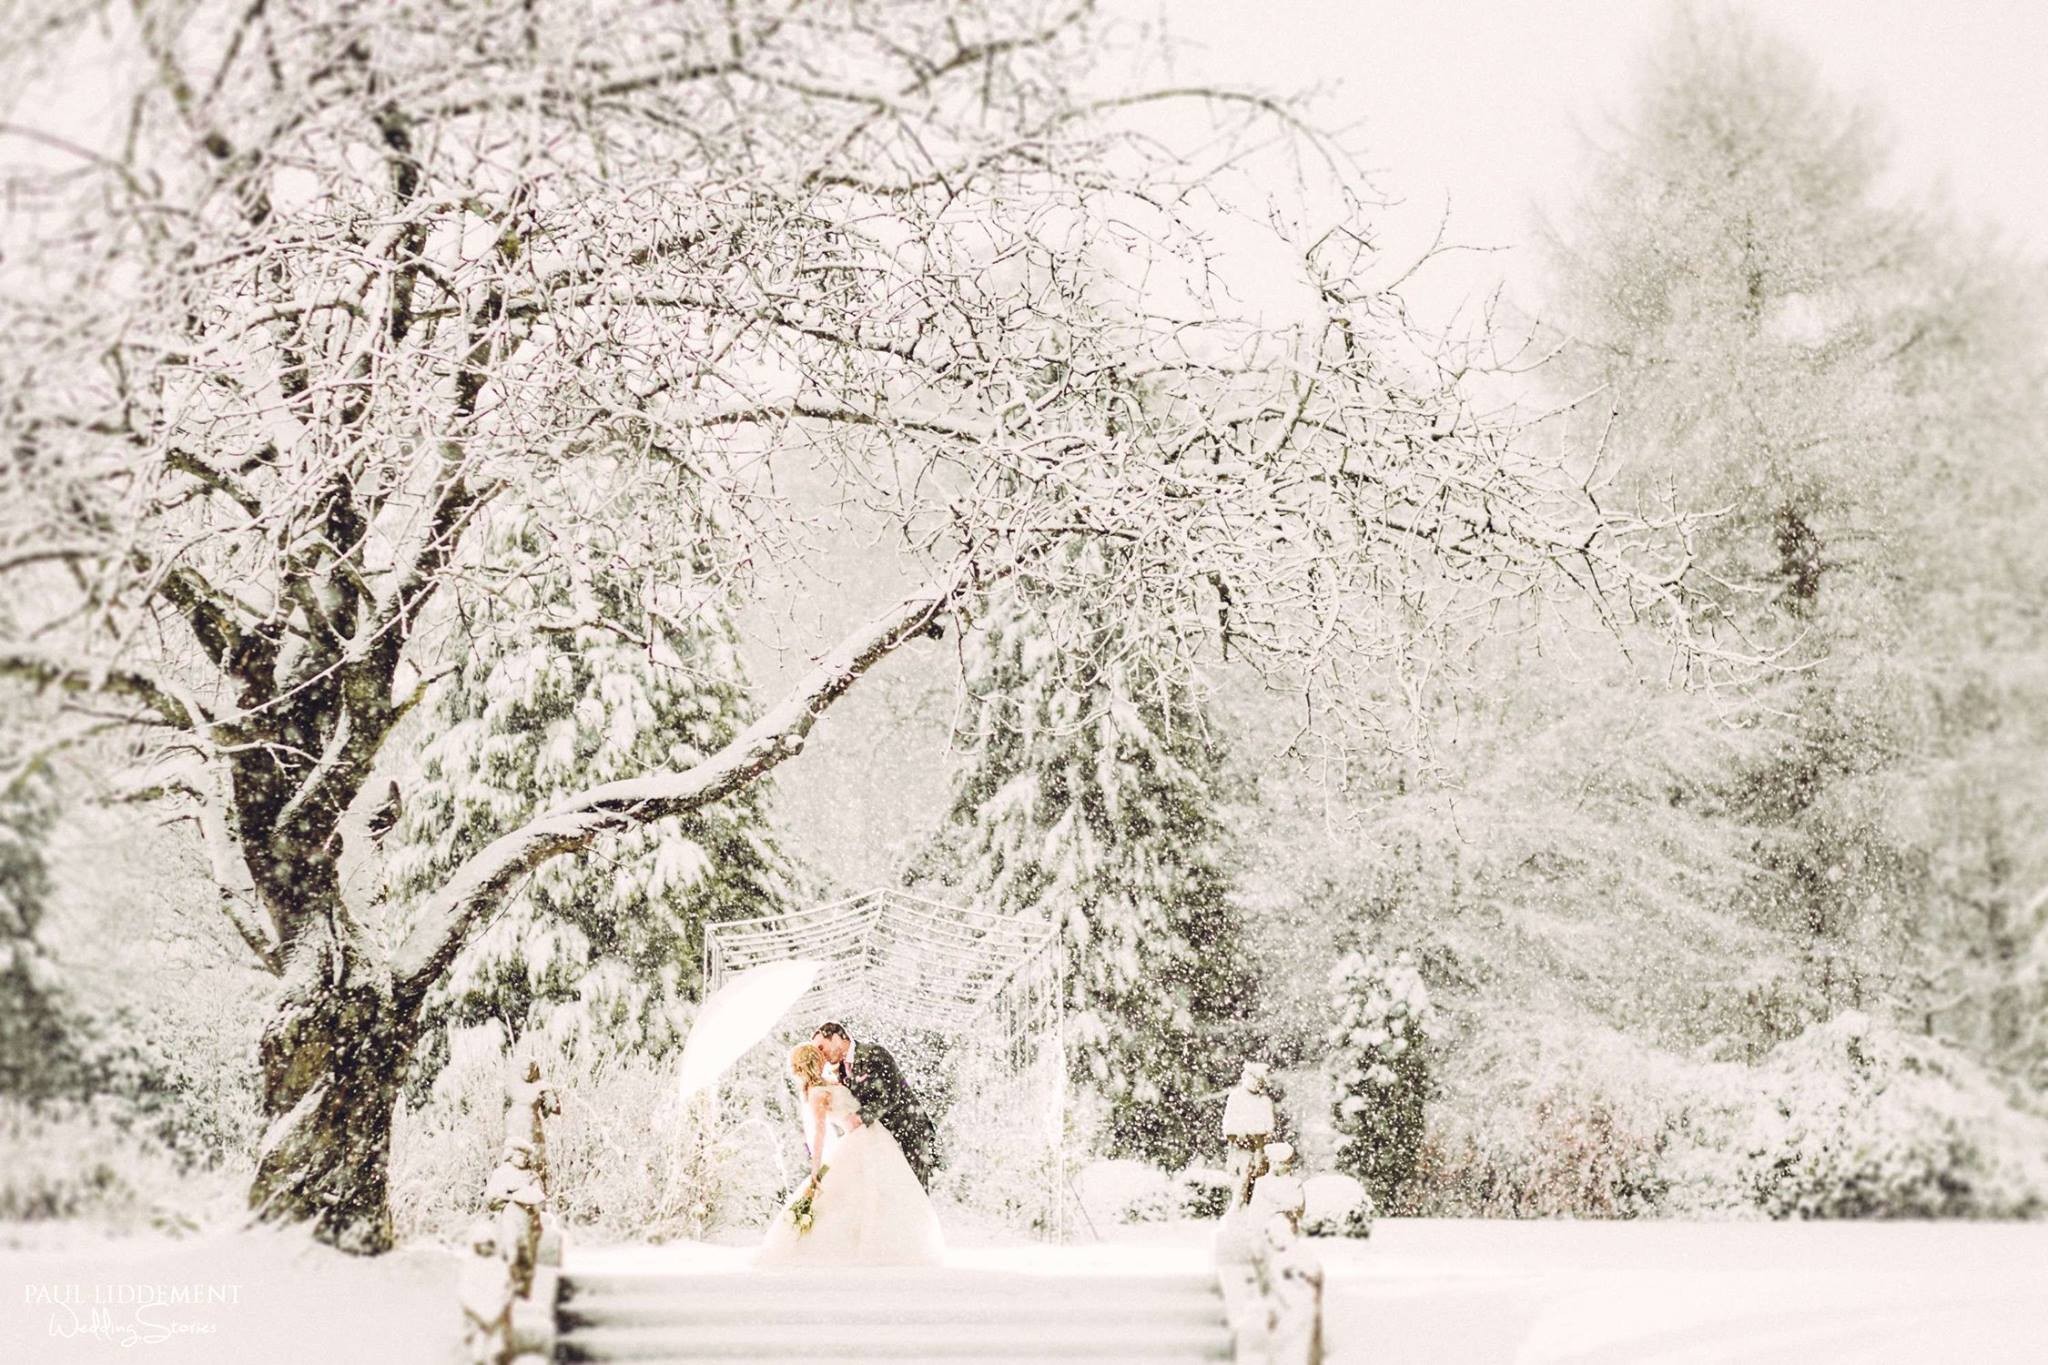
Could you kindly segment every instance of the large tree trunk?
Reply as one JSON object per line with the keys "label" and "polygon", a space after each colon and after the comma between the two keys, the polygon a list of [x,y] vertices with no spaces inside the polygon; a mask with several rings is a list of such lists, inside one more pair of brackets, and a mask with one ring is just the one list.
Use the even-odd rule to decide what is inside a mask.
{"label": "large tree trunk", "polygon": [[287,971],[287,993],[260,1044],[262,1105],[269,1120],[250,1197],[251,1206],[265,1220],[310,1223],[317,1239],[354,1254],[377,1254],[393,1246],[393,1225],[388,1195],[388,1169],[393,1116],[405,1063],[418,1035],[416,1008],[396,1000],[389,977],[364,956],[323,935],[324,943],[302,945]]}

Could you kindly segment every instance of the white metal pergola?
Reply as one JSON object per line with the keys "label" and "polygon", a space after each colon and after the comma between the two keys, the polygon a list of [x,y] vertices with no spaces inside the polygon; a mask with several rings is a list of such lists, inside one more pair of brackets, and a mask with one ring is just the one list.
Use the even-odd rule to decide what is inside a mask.
{"label": "white metal pergola", "polygon": [[790,1042],[828,1018],[843,1020],[856,1038],[870,1037],[890,1048],[931,1107],[940,1132],[942,1175],[934,1183],[964,1202],[1055,1237],[1062,1235],[1066,1067],[1063,1042],[1063,956],[1051,924],[951,905],[885,886],[789,914],[706,925],[703,987],[707,996],[734,974],[770,963],[804,958],[823,964],[813,988],[788,1014],[777,1041]]}

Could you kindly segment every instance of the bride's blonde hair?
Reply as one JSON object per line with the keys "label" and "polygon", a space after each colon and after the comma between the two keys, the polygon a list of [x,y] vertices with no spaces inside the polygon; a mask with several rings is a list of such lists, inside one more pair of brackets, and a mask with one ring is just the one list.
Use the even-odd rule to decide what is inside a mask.
{"label": "bride's blonde hair", "polygon": [[822,1082],[825,1063],[824,1053],[813,1043],[805,1042],[793,1049],[789,1056],[790,1069],[801,1089],[806,1090]]}

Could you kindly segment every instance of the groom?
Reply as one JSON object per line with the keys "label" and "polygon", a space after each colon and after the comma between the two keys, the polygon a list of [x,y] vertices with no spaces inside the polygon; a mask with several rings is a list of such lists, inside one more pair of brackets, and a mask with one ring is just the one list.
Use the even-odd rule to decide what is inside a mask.
{"label": "groom", "polygon": [[880,1123],[896,1138],[913,1173],[926,1188],[936,1163],[934,1126],[909,1087],[891,1053],[874,1042],[855,1043],[841,1023],[829,1021],[818,1026],[812,1039],[827,1060],[837,1066],[842,1081],[861,1104],[861,1119]]}

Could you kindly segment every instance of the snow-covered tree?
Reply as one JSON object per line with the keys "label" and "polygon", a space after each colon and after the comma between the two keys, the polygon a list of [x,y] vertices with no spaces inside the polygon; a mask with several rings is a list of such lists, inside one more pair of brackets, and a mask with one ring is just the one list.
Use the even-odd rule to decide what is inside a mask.
{"label": "snow-covered tree", "polygon": [[[1084,612],[1063,631],[1019,592],[1001,595],[966,643],[969,708],[959,739],[972,759],[959,779],[948,819],[921,865],[990,908],[1056,924],[1067,955],[1067,1046],[1074,1080],[1106,1103],[1108,1149],[1178,1168],[1215,1141],[1216,1107],[1207,1100],[1228,1086],[1243,1053],[1219,1043],[1250,1012],[1252,986],[1232,906],[1225,818],[1227,744],[1205,713],[1189,680],[1112,615]],[[1074,554],[1074,573],[1110,581],[1099,545]]]}
{"label": "snow-covered tree", "polygon": [[1554,249],[1553,316],[1576,345],[1564,358],[1573,378],[1606,386],[1587,420],[1614,427],[1604,438],[1626,485],[1645,497],[1668,493],[1723,514],[1701,532],[1725,581],[1803,617],[1881,530],[1914,434],[1895,384],[1894,353],[1910,347],[1920,311],[1900,284],[1916,249],[1908,221],[1877,203],[1873,191],[1886,157],[1869,115],[1821,86],[1808,59],[1743,16],[1687,7],[1677,11],[1650,59],[1618,144],[1600,151],[1588,190]]}
{"label": "snow-covered tree", "polygon": [[[1372,259],[1369,188],[1293,113],[1262,93],[1155,82],[1099,7],[1060,0],[894,1],[791,11],[785,0],[639,0],[139,1],[120,10],[29,0],[0,59],[20,161],[0,233],[10,264],[0,288],[0,578],[30,612],[0,643],[0,674],[66,694],[183,769],[162,791],[209,810],[208,834],[250,896],[220,902],[255,961],[282,983],[259,1053],[266,1132],[250,1197],[258,1210],[360,1252],[387,1247],[391,1110],[431,992],[529,873],[631,828],[725,802],[798,751],[821,715],[876,665],[1002,579],[1033,580],[1076,537],[1120,545],[1121,600],[1187,638],[1215,633],[1320,704],[1349,660],[1398,661],[1415,621],[1468,622],[1481,602],[1598,588],[1675,621],[1677,562],[1644,565],[1640,530],[1595,508],[1560,463],[1521,456],[1465,398],[1467,362],[1416,331]],[[542,479],[569,480],[625,442],[640,459],[689,467],[732,535],[717,582],[739,600],[765,575],[811,581],[848,528],[897,535],[904,578],[733,742],[691,767],[654,766],[506,824],[394,926],[351,897],[367,852],[352,808],[382,798],[382,764],[441,656],[424,630],[493,588],[464,550],[493,499]],[[1270,213],[1271,184],[1237,172],[1238,154],[1281,159],[1307,142],[1317,157],[1315,204]],[[83,70],[123,117],[84,131],[51,114]],[[1207,109],[1201,171],[1146,113],[1172,101]],[[1226,217],[1273,239],[1273,251],[1238,253]],[[1212,285],[1261,260],[1259,298]]]}
{"label": "snow-covered tree", "polygon": [[1429,993],[1408,952],[1400,951],[1390,963],[1375,954],[1346,953],[1329,976],[1333,1022],[1326,1039],[1337,1092],[1332,1121],[1342,1141],[1337,1154],[1337,1169],[1361,1181],[1379,1209],[1391,1208],[1415,1169],[1425,1133],[1425,1105],[1429,1091],[1428,1047],[1436,1021]]}
{"label": "snow-covered tree", "polygon": [[[1599,155],[1588,194],[1558,242],[1551,314],[1569,338],[1559,379],[1571,394],[1599,393],[1581,412],[1628,496],[1716,510],[1696,540],[1711,566],[1716,609],[1797,667],[1759,679],[1744,697],[1755,750],[1732,777],[1709,779],[1729,820],[1749,825],[1740,863],[1701,848],[1701,860],[1748,871],[1729,900],[1750,919],[1804,938],[1803,987],[1817,1014],[1867,1000],[1937,921],[1989,930],[1974,952],[2015,961],[2023,931],[2010,911],[2044,869],[1998,856],[1996,828],[2022,822],[2042,789],[1974,778],[2012,738],[1985,745],[1970,733],[2002,707],[1985,704],[2038,671],[2045,635],[2022,623],[2031,590],[2048,500],[2013,474],[2048,438],[2037,397],[2047,367],[2036,305],[2041,282],[1938,216],[1900,207],[1885,185],[1890,153],[1870,113],[1827,89],[1810,60],[1742,13],[1681,9],[1656,49],[1619,139]],[[1970,828],[1951,828],[1952,803],[1925,795],[1936,782],[1973,798],[1990,789],[2000,813]],[[1702,732],[1725,724],[1726,703],[1693,708]],[[1963,869],[1947,850],[1985,847],[1985,866]]]}
{"label": "snow-covered tree", "polygon": [[50,893],[50,874],[43,846],[56,812],[52,790],[39,764],[31,763],[0,788],[0,1095],[35,1100],[75,1086],[82,1054],[78,1022],[37,933]]}
{"label": "snow-covered tree", "polygon": [[[579,790],[653,769],[692,767],[729,744],[751,718],[737,635],[704,556],[675,558],[660,575],[635,540],[671,541],[693,514],[671,471],[663,480],[596,479],[495,508],[476,571],[499,585],[455,631],[453,674],[436,685],[415,772],[400,777],[403,815],[386,839],[391,895],[405,901],[427,897],[507,824],[523,822]],[[437,1069],[449,1026],[496,1021],[510,1041],[537,1030],[561,1047],[591,1043],[660,1055],[678,1042],[687,1000],[695,995],[706,920],[772,913],[782,905],[788,877],[765,812],[767,785],[755,784],[714,806],[623,831],[599,844],[589,860],[548,862],[526,880],[429,995],[422,1059]]]}

